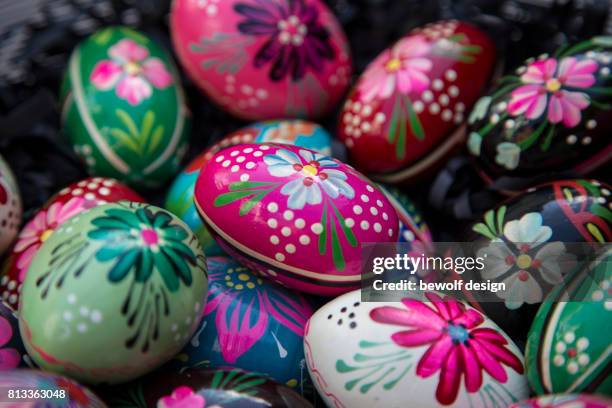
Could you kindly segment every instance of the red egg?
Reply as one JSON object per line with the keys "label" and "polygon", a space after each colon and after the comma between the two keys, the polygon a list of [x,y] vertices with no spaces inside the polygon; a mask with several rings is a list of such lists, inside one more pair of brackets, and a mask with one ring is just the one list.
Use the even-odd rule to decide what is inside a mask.
{"label": "red egg", "polygon": [[414,30],[380,55],[367,67],[347,100],[341,113],[338,134],[347,146],[352,163],[360,170],[383,181],[393,183],[411,180],[435,168],[464,138],[464,123],[468,113],[492,75],[495,58],[494,45],[487,35],[475,27],[458,21],[441,21]]}
{"label": "red egg", "polygon": [[20,291],[30,263],[42,244],[48,239],[55,230],[68,220],[89,209],[102,204],[124,200],[139,202],[144,202],[144,199],[128,187],[114,179],[95,177],[76,182],[63,189],[51,198],[22,229],[12,249],[4,267],[3,275],[0,279],[0,293],[3,300],[12,308],[17,309]]}

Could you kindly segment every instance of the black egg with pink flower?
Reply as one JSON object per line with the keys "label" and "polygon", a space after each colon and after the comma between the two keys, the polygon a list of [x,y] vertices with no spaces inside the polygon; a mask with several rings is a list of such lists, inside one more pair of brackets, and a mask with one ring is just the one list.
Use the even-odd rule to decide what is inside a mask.
{"label": "black egg with pink flower", "polygon": [[612,37],[595,37],[587,41],[562,47],[553,54],[545,54],[529,59],[514,71],[500,79],[493,91],[478,101],[469,118],[470,129],[467,144],[469,152],[475,157],[483,177],[489,182],[504,176],[528,179],[538,172],[573,170],[579,174],[587,174],[604,164],[612,151],[609,134],[612,129],[612,123],[607,118],[612,109]]}

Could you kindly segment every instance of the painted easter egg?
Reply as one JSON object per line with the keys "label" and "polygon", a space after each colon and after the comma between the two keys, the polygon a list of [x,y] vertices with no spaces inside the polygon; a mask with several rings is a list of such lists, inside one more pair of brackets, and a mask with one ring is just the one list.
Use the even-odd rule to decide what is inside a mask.
{"label": "painted easter egg", "polygon": [[481,98],[469,118],[470,130],[468,140],[469,151],[475,157],[484,178],[490,181],[506,176],[530,179],[535,174],[553,171],[565,171],[572,169],[581,175],[607,163],[612,152],[609,134],[612,129],[612,122],[607,120],[612,108],[612,37],[596,37],[571,47],[566,45],[554,55],[543,54],[537,58],[530,58],[514,72],[502,78],[490,94]]}
{"label": "painted easter egg", "polygon": [[30,263],[42,244],[49,238],[51,234],[65,222],[72,217],[98,205],[123,200],[141,202],[145,200],[128,187],[114,179],[96,177],[86,179],[73,183],[56,194],[44,205],[24,227],[19,234],[15,244],[12,248],[10,257],[7,262],[6,271],[0,279],[0,291],[2,298],[13,309],[17,309],[20,291]]}
{"label": "painted easter egg", "polygon": [[612,407],[612,400],[602,396],[596,396],[585,394],[561,394],[557,395],[551,395],[541,396],[514,404],[513,404],[507,408],[608,408]]}
{"label": "painted easter egg", "polygon": [[165,208],[172,212],[186,222],[200,240],[206,255],[219,255],[223,252],[203,224],[194,205],[194,187],[201,168],[215,153],[226,147],[242,143],[253,143],[274,142],[290,144],[305,147],[326,155],[331,154],[331,137],[325,129],[312,122],[301,120],[277,120],[256,123],[241,129],[228,135],[199,155],[177,176],[170,189],[166,198]]}
{"label": "painted easter egg", "polygon": [[[9,407],[18,408],[35,408],[58,407],[85,408],[107,408],[105,404],[92,392],[69,378],[42,371],[25,369],[0,372],[0,386],[4,391],[4,398]],[[12,391],[13,397],[10,396]]]}
{"label": "painted easter egg", "polygon": [[190,342],[176,358],[181,367],[236,367],[244,370],[262,373],[277,381],[302,390],[304,383],[308,378],[304,362],[303,341],[304,326],[312,313],[310,305],[300,294],[266,280],[235,261],[224,257],[208,258],[209,282],[209,292],[203,319]]}
{"label": "painted easter egg", "polygon": [[282,0],[278,1],[240,0],[223,1],[215,0],[178,0],[173,2],[170,20],[173,43],[183,67],[204,93],[220,106],[235,115],[245,119],[258,120],[285,117],[301,117],[310,118],[323,116],[336,106],[348,86],[352,70],[348,43],[339,23],[324,3],[319,0]]}
{"label": "painted easter egg", "polygon": [[384,182],[393,183],[411,180],[435,168],[457,147],[461,145],[464,137],[464,119],[492,75],[495,57],[494,45],[490,39],[477,28],[462,22],[452,20],[433,23],[421,28],[415,29],[377,57],[365,70],[345,103],[340,115],[338,134],[347,147],[351,163],[366,174],[370,174]]}
{"label": "painted easter egg", "polygon": [[108,399],[112,406],[148,407],[167,408],[203,408],[207,407],[230,408],[309,408],[313,406],[293,390],[262,375],[235,369],[226,368],[213,370],[199,369],[188,369],[179,373],[160,371],[140,379],[129,385],[127,389],[118,392],[113,391]]}
{"label": "painted easter egg", "polygon": [[20,366],[24,366],[28,360],[23,343],[20,336],[18,321],[17,316],[5,302],[0,301],[0,371],[8,370],[12,370]]}
{"label": "painted easter egg", "polygon": [[307,323],[304,343],[306,359],[309,371],[317,389],[329,407],[346,407],[357,408],[378,406],[393,408],[406,407],[408,397],[411,406],[423,408],[444,406],[461,407],[500,407],[524,399],[528,396],[528,387],[523,371],[523,358],[518,348],[506,334],[488,318],[469,306],[449,298],[443,299],[433,293],[427,293],[424,298],[410,297],[398,302],[360,302],[362,291],[356,290],[336,298],[318,310]]}
{"label": "painted easter egg", "polygon": [[87,383],[116,383],[129,380],[152,370],[178,353],[192,336],[199,322],[207,290],[207,276],[205,258],[197,239],[184,223],[167,211],[147,204],[122,201],[96,207],[72,218],[53,233],[42,245],[33,259],[23,284],[19,312],[21,333],[29,355],[43,369],[63,373]]}
{"label": "painted easter egg", "polygon": [[422,215],[413,202],[404,194],[398,189],[393,187],[378,185],[385,194],[396,211],[400,222],[400,228],[398,242],[408,244],[416,252],[425,251],[427,246],[432,242],[432,236],[429,228]]}
{"label": "painted easter egg", "polygon": [[5,160],[0,155],[0,255],[2,255],[9,247],[16,237],[20,228],[22,212],[21,197],[13,174]]}
{"label": "painted easter egg", "polygon": [[321,295],[332,295],[342,293],[359,286],[361,278],[361,244],[372,242],[396,242],[398,234],[398,219],[394,209],[382,192],[362,175],[340,161],[300,147],[277,144],[249,144],[230,147],[216,154],[203,167],[195,186],[195,203],[202,218],[223,248],[249,267],[292,288]]}
{"label": "painted easter egg", "polygon": [[580,259],[578,248],[567,243],[594,242],[612,242],[612,199],[609,186],[593,180],[564,180],[545,184],[527,191],[496,208],[485,213],[482,221],[472,226],[472,234],[467,234],[466,241],[474,241],[478,256],[484,258],[484,268],[473,279],[505,284],[506,290],[497,292],[495,299],[481,304],[488,315],[513,336],[525,338],[531,321],[537,310],[538,305],[552,288],[562,283]]}
{"label": "painted easter egg", "polygon": [[538,311],[529,333],[526,350],[526,365],[529,384],[536,394],[563,393],[599,393],[612,396],[612,377],[610,371],[612,364],[612,348],[609,335],[612,331],[612,262],[612,250],[607,250],[587,264],[581,272],[573,274],[566,283],[549,294]]}
{"label": "painted easter egg", "polygon": [[151,39],[140,33],[124,27],[108,27],[95,33],[80,43],[72,53],[61,92],[63,107],[63,128],[74,150],[82,159],[91,175],[113,177],[139,187],[155,187],[162,184],[178,171],[181,158],[186,150],[189,125],[188,113],[178,75],[168,54]]}

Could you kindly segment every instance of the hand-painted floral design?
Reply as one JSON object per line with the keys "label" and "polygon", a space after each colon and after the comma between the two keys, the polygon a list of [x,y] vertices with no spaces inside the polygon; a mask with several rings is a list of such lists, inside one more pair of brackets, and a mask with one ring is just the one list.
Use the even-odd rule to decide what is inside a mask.
{"label": "hand-painted floral design", "polygon": [[157,404],[157,408],[206,408],[206,401],[204,396],[195,393],[191,387],[183,385],[174,389],[170,396],[165,396],[159,399]]}
{"label": "hand-painted floral design", "polygon": [[188,287],[192,282],[192,277],[190,265],[196,265],[196,258],[192,250],[183,241],[189,236],[185,228],[173,223],[170,215],[163,211],[154,212],[146,208],[139,208],[134,211],[113,208],[105,211],[105,216],[96,218],[92,222],[97,228],[88,233],[89,238],[96,240],[103,240],[106,244],[95,254],[99,262],[113,261],[114,265],[108,273],[108,278],[113,282],[121,282],[133,270],[135,282],[143,283],[149,280],[153,273],[154,268],[158,271],[167,289],[171,292],[177,291],[181,280]]}
{"label": "hand-painted floral design", "polygon": [[552,235],[552,229],[548,226],[542,224],[542,215],[536,212],[524,214],[520,219],[507,222],[502,228],[503,219],[505,214],[505,207],[497,213],[499,227],[495,227],[493,220],[494,216],[492,211],[485,215],[487,224],[478,224],[473,228],[478,232],[491,238],[490,244],[480,249],[477,254],[485,260],[485,267],[481,273],[483,279],[505,282],[506,291],[497,292],[498,296],[505,300],[506,307],[510,309],[517,309],[525,303],[531,304],[541,302],[543,295],[541,284],[554,285],[561,283],[568,272],[573,269],[576,263],[575,256],[567,252],[565,245],[561,242],[548,242]]}
{"label": "hand-painted floral design", "polygon": [[431,47],[428,41],[423,36],[412,36],[399,41],[395,46],[387,50],[379,57],[368,68],[359,86],[360,98],[363,102],[370,102],[375,98],[384,99],[388,98],[396,92],[406,95],[412,92],[419,93],[428,88],[430,81],[427,74],[431,69],[433,64],[427,57]]}
{"label": "hand-painted floral design", "polygon": [[569,128],[575,127],[581,121],[581,111],[588,107],[590,103],[588,94],[575,90],[588,88],[595,84],[596,80],[593,74],[598,70],[598,64],[593,59],[578,59],[574,57],[567,57],[560,60],[550,58],[536,61],[528,65],[526,72],[520,78],[524,84],[513,91],[511,99],[508,105],[508,112],[513,116],[523,115],[529,119],[538,119],[546,110],[548,119],[553,124],[562,123]]}
{"label": "hand-painted floral design", "polygon": [[20,282],[24,281],[26,273],[33,257],[41,246],[60,225],[70,218],[78,214],[85,209],[85,200],[80,197],[73,197],[65,203],[57,202],[53,203],[49,208],[39,211],[33,219],[27,223],[18,237],[14,250],[17,253],[16,266],[19,270],[18,278]]}
{"label": "hand-painted floral design", "polygon": [[0,371],[5,370],[10,370],[18,367],[21,361],[21,356],[18,350],[11,347],[6,347],[12,339],[14,334],[12,325],[4,316],[0,315]]}
{"label": "hand-painted floral design", "polygon": [[295,209],[302,209],[306,204],[315,205],[322,203],[322,191],[326,193],[330,198],[335,199],[341,195],[350,199],[354,198],[355,191],[346,181],[347,177],[345,173],[334,168],[339,166],[331,158],[305,150],[300,150],[298,155],[288,150],[280,149],[275,154],[265,156],[264,161],[268,167],[270,174],[276,177],[283,177],[298,176],[291,181],[284,185],[281,190],[282,194],[288,196],[288,208]]}
{"label": "hand-painted floral design", "polygon": [[204,312],[205,317],[215,312],[215,323],[218,334],[218,340],[223,358],[228,364],[235,364],[237,359],[253,347],[267,331],[269,322],[273,321],[279,323],[295,333],[299,336],[303,336],[305,324],[312,313],[308,304],[301,296],[290,297],[281,290],[264,281],[246,268],[241,266],[224,269],[211,267],[209,277],[210,286],[208,298]]}
{"label": "hand-painted floral design", "polygon": [[310,5],[304,0],[281,0],[277,2],[256,2],[252,4],[241,2],[234,5],[234,10],[246,18],[238,23],[238,30],[245,35],[263,36],[267,39],[257,52],[254,59],[254,67],[260,68],[267,64],[272,64],[268,76],[274,81],[279,81],[290,75],[293,81],[298,81],[303,78],[307,70],[321,71],[326,60],[331,61],[335,57],[335,52],[330,43],[330,33],[319,21],[319,15],[316,7]]}
{"label": "hand-painted floral design", "polygon": [[564,367],[569,375],[574,376],[581,374],[589,368],[590,358],[588,348],[590,344],[589,339],[585,337],[576,338],[575,332],[570,330],[564,333],[560,332],[558,335],[559,340],[555,343],[554,350],[553,364],[557,367]]}
{"label": "hand-painted floral design", "polygon": [[447,405],[453,403],[457,397],[462,377],[467,391],[474,394],[483,386],[483,371],[499,382],[504,383],[509,379],[504,366],[511,368],[518,373],[523,373],[522,361],[505,346],[509,343],[504,336],[494,329],[480,326],[486,320],[480,313],[449,297],[443,299],[434,293],[426,293],[426,297],[431,302],[433,309],[428,303],[408,298],[402,300],[403,307],[384,306],[373,309],[369,316],[378,323],[404,326],[408,329],[393,334],[391,338],[398,346],[408,348],[429,346],[417,365],[416,372],[418,376],[426,378],[440,372],[436,395],[437,402]]}
{"label": "hand-painted floral design", "polygon": [[98,62],[91,73],[90,80],[95,87],[101,90],[109,90],[114,88],[118,97],[127,101],[131,105],[135,106],[151,96],[153,90],[151,85],[159,89],[164,89],[171,85],[173,81],[172,76],[161,59],[156,57],[150,57],[148,49],[129,39],[122,39],[110,48],[108,52],[110,59]]}

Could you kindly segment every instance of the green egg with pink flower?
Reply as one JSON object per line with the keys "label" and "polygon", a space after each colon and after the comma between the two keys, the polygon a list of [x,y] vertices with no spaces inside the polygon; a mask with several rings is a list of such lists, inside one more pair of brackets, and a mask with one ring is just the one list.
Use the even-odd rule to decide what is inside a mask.
{"label": "green egg with pink flower", "polygon": [[566,44],[550,54],[546,53],[529,59],[500,79],[495,87],[478,101],[470,114],[467,146],[469,151],[475,158],[481,176],[488,182],[493,182],[503,177],[528,180],[535,174],[573,170],[576,174],[587,175],[605,164],[612,151],[609,135],[612,130],[612,123],[608,119],[612,109],[612,36],[600,36],[575,44]]}
{"label": "green egg with pink flower", "polygon": [[150,37],[128,28],[118,26],[101,29],[80,43],[74,50],[69,61],[61,91],[63,131],[72,147],[92,175],[112,177],[141,188],[154,188],[165,182],[178,171],[180,160],[186,148],[190,120],[178,74],[169,54]]}
{"label": "green egg with pink flower", "polygon": [[167,361],[180,351],[193,335],[200,321],[208,287],[206,260],[198,240],[188,226],[170,212],[151,205],[127,201],[120,201],[99,206],[83,211],[67,220],[49,236],[34,255],[23,283],[19,307],[19,328],[26,350],[34,362],[44,370],[66,375],[84,383],[111,384],[128,381],[151,371]]}

